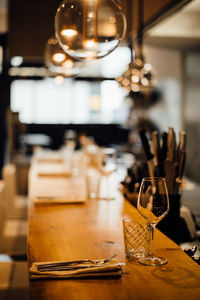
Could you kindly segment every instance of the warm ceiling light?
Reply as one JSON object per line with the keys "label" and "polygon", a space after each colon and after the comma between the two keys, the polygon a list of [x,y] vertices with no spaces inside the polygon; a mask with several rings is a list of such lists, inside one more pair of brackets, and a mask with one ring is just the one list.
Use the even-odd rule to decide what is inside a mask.
{"label": "warm ceiling light", "polygon": [[77,35],[78,33],[76,30],[72,29],[64,29],[62,30],[61,31],[61,35],[67,38],[73,37]]}
{"label": "warm ceiling light", "polygon": [[56,36],[60,44],[64,51],[75,58],[80,59],[87,60],[100,58],[105,56],[112,52],[119,44],[123,38],[126,30],[126,19],[121,5],[119,1],[115,0],[64,0],[58,8],[55,17],[55,30]]}
{"label": "warm ceiling light", "polygon": [[150,92],[153,87],[154,89],[156,81],[155,78],[155,73],[150,64],[146,62],[143,53],[143,23],[144,25],[143,16],[143,7],[144,9],[143,0],[138,0],[138,30],[137,43],[135,49],[135,57],[133,57],[132,40],[130,43],[131,61],[126,70],[120,77],[116,78],[120,86],[126,89],[129,93],[134,92]]}
{"label": "warm ceiling light", "polygon": [[131,55],[131,62],[127,67],[126,71],[119,77],[115,79],[118,81],[120,87],[122,87],[128,91],[129,92],[137,92],[148,91],[155,87],[156,81],[156,79],[155,72],[150,64],[145,62],[144,56],[140,55],[135,58],[135,60],[133,59],[133,55]]}
{"label": "warm ceiling light", "polygon": [[59,53],[61,52],[57,53],[56,53],[52,55],[52,60],[56,63],[61,63],[65,60],[66,56],[66,54],[64,53]]}
{"label": "warm ceiling light", "polygon": [[63,67],[67,68],[65,69],[69,69],[73,68],[74,64],[74,62],[72,60],[68,59],[67,59],[63,62],[62,66],[63,64]]}
{"label": "warm ceiling light", "polygon": [[93,48],[97,46],[97,42],[93,39],[91,40],[85,40],[84,42],[84,46],[87,48]]}
{"label": "warm ceiling light", "polygon": [[47,42],[45,49],[45,63],[48,68],[54,73],[59,73],[64,75],[65,76],[73,76],[78,75],[79,72],[80,62],[76,61],[70,56],[66,53],[63,50],[60,46],[57,39],[55,37],[51,37]]}
{"label": "warm ceiling light", "polygon": [[59,85],[63,84],[64,80],[64,77],[59,75],[55,77],[55,83]]}
{"label": "warm ceiling light", "polygon": [[11,58],[10,63],[13,67],[17,67],[21,65],[23,62],[23,57],[19,56],[15,56]]}

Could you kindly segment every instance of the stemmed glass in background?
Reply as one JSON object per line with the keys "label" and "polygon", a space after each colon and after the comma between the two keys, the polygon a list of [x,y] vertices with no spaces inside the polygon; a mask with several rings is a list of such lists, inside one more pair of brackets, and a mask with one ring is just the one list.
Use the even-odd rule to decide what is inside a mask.
{"label": "stemmed glass in background", "polygon": [[116,169],[116,158],[117,160],[116,154],[116,150],[113,148],[104,148],[101,155],[101,161],[99,167],[100,170],[103,176],[102,177],[102,182],[101,187],[102,185],[101,193],[100,197],[104,199],[114,199],[114,191],[112,174]]}
{"label": "stemmed glass in background", "polygon": [[143,179],[140,188],[137,205],[137,208],[140,214],[146,219],[148,224],[150,227],[152,234],[151,245],[151,249],[150,254],[146,257],[141,258],[137,261],[145,265],[154,266],[158,266],[166,264],[167,260],[163,258],[154,256],[152,251],[153,247],[154,233],[155,228],[158,222],[166,216],[169,210],[169,201],[167,188],[165,178],[159,177],[148,177]]}

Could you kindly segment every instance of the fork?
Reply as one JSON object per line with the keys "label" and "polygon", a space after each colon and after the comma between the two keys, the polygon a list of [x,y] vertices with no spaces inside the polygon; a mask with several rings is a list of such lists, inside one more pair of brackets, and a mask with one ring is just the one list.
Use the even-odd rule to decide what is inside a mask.
{"label": "fork", "polygon": [[[44,272],[45,271],[54,270],[58,270],[62,269],[63,270],[67,270],[83,268],[87,268],[89,266],[85,265],[85,264],[89,263],[94,265],[95,266],[100,266],[108,262],[114,258],[115,256],[116,258],[116,254],[113,255],[105,259],[97,260],[84,259],[80,260],[69,261],[57,262],[41,264],[37,266],[38,271]],[[82,266],[78,265],[81,264],[82,264]]]}

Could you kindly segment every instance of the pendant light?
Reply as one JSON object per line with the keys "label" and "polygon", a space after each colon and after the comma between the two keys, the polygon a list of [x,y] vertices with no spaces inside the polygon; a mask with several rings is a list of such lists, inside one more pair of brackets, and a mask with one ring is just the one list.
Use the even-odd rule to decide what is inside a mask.
{"label": "pendant light", "polygon": [[131,56],[131,62],[130,62],[122,76],[116,78],[117,82],[118,82],[119,86],[125,89],[129,92],[143,92],[148,91],[154,87],[156,82],[156,79],[155,72],[150,64],[146,62],[144,57],[142,53],[140,51],[136,53],[135,57],[134,59],[132,46],[130,46]]}
{"label": "pendant light", "polygon": [[80,71],[79,68],[80,62],[75,60],[66,53],[63,50],[60,46],[55,36],[51,36],[53,37],[49,38],[46,44],[45,49],[45,55],[44,53],[45,59],[45,65],[49,68],[51,72],[61,74],[66,77],[66,76],[69,77],[78,75]]}
{"label": "pendant light", "polygon": [[137,40],[135,46],[135,54],[133,57],[132,41],[130,42],[131,60],[130,64],[127,66],[126,70],[123,75],[117,78],[116,79],[121,87],[125,88],[129,92],[148,92],[154,87],[156,83],[156,79],[155,72],[152,67],[150,63],[146,62],[145,58],[143,54],[143,32],[144,28],[143,19],[143,0],[138,0],[138,31]]}
{"label": "pendant light", "polygon": [[126,32],[126,18],[122,6],[118,0],[64,0],[60,5],[57,10],[55,18],[55,34],[63,50],[71,56],[77,59],[87,60],[91,60],[103,57],[112,52],[121,42]]}

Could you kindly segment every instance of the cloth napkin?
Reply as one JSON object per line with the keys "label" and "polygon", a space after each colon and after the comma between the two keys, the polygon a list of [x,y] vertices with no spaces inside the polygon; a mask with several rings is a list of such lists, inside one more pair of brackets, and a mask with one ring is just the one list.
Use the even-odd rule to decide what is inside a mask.
{"label": "cloth napkin", "polygon": [[112,264],[105,264],[101,266],[96,266],[92,265],[87,267],[87,268],[82,269],[57,271],[47,271],[43,272],[39,271],[38,270],[37,268],[39,264],[44,264],[44,262],[40,262],[40,263],[34,262],[29,270],[31,280],[32,279],[49,279],[53,278],[57,279],[64,278],[83,278],[106,277],[121,276],[122,274],[122,265],[118,263]]}
{"label": "cloth napkin", "polygon": [[37,162],[40,163],[55,163],[55,164],[59,163],[63,163],[63,159],[61,158],[37,158]]}
{"label": "cloth napkin", "polygon": [[45,164],[39,164],[37,168],[37,174],[38,176],[53,177],[69,177],[71,174],[70,169],[67,169],[64,165],[60,164],[49,164],[43,163]]}
{"label": "cloth napkin", "polygon": [[38,174],[38,176],[49,177],[69,177],[71,175],[70,172],[58,171],[59,172],[54,171],[56,172],[50,171],[39,171]]}

